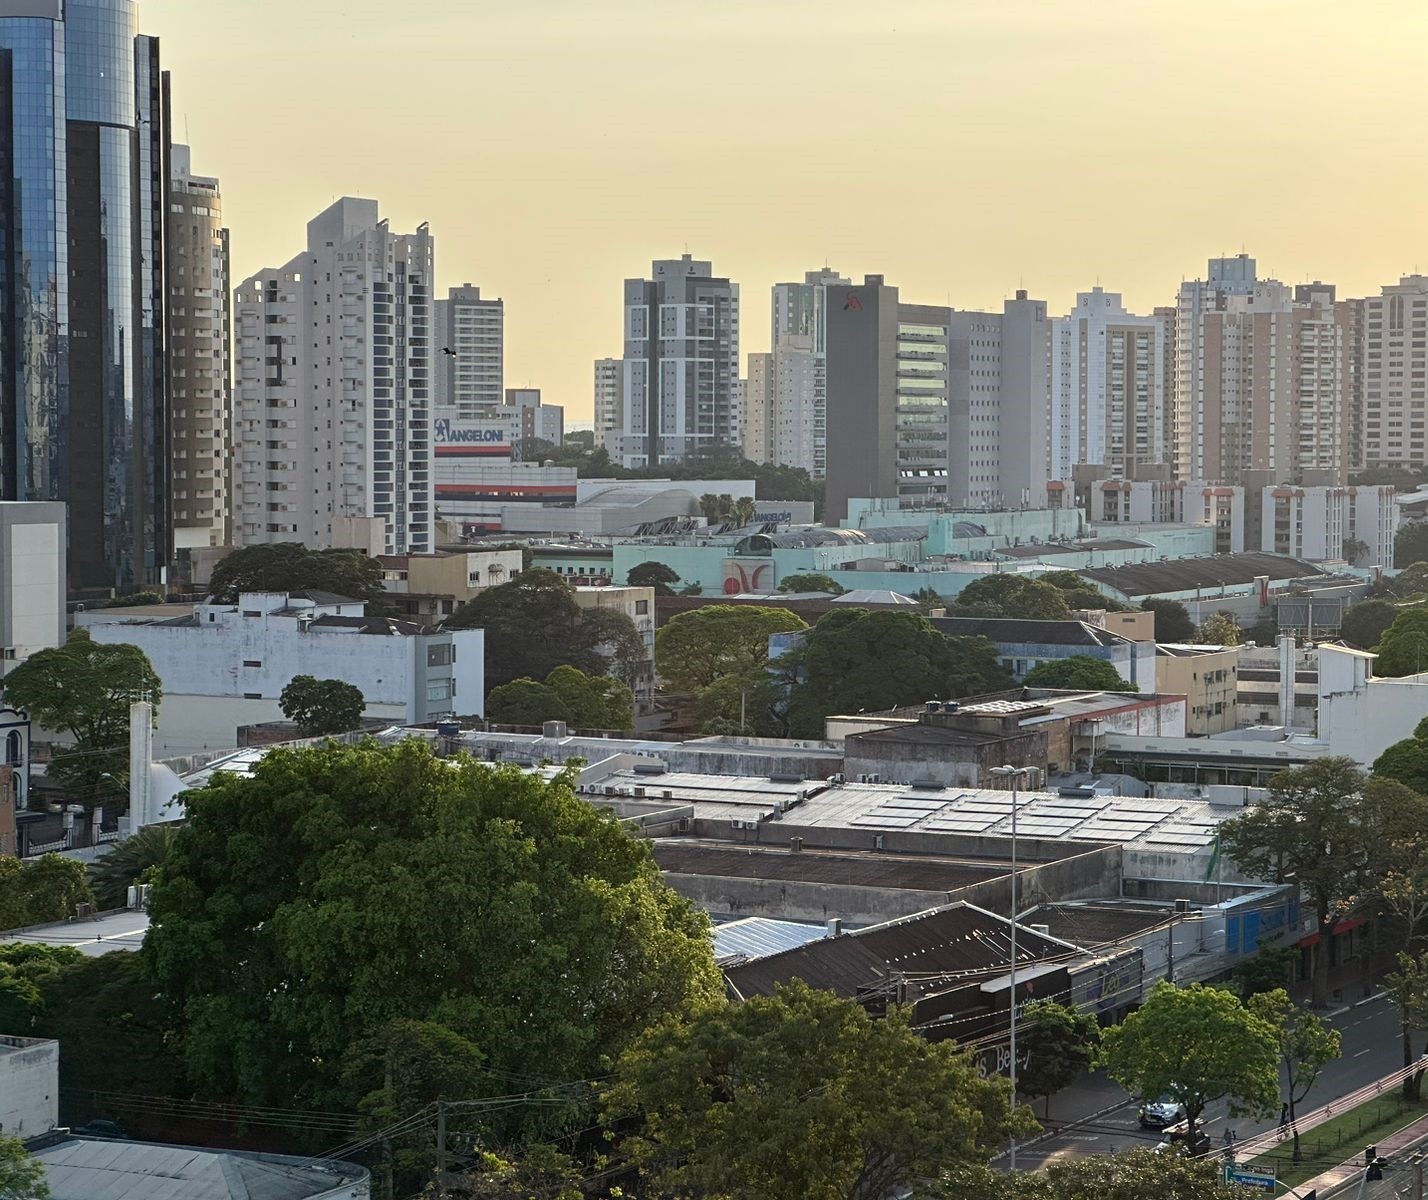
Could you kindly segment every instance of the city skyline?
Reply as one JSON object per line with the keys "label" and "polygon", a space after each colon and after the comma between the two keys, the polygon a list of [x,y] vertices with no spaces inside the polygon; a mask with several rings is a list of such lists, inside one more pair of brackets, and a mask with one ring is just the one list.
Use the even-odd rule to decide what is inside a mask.
{"label": "city skyline", "polygon": [[[595,9],[552,0],[510,6],[437,0],[395,22],[372,0],[295,7],[268,0],[221,0],[198,8],[172,0],[143,0],[140,19],[175,74],[174,137],[192,140],[206,168],[223,178],[235,279],[286,257],[294,229],[343,194],[377,199],[399,229],[429,221],[437,242],[437,293],[468,280],[507,302],[507,384],[539,386],[578,423],[590,420],[592,360],[620,351],[621,282],[687,250],[741,286],[745,353],[767,350],[769,288],[825,264],[852,278],[880,272],[912,302],[994,311],[1021,286],[1060,316],[1097,282],[1139,313],[1172,302],[1180,280],[1197,278],[1207,258],[1247,250],[1267,277],[1335,282],[1340,296],[1365,296],[1428,264],[1412,206],[1393,199],[1418,193],[1428,167],[1392,150],[1411,134],[1421,78],[1413,59],[1428,13],[1404,0],[1349,6],[1269,0],[1248,10],[1215,0],[1181,10],[1110,0],[1083,7],[1033,0],[1014,6],[912,2],[870,8],[837,0],[674,9],[650,0],[618,0]],[[651,100],[690,79],[718,80],[682,102],[696,122],[647,122]],[[374,111],[362,103],[361,77],[410,71],[411,88]],[[361,118],[362,142],[336,135]],[[552,340],[548,313],[562,313],[562,336]]]}

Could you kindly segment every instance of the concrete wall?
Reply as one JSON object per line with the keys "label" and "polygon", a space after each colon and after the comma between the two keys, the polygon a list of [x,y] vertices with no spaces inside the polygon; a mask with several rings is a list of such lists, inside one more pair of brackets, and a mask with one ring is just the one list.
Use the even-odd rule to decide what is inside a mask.
{"label": "concrete wall", "polygon": [[26,1138],[33,1137],[56,1127],[58,1123],[59,1043],[53,1040],[7,1036],[0,1036],[0,1129],[6,1136]]}
{"label": "concrete wall", "polygon": [[36,651],[61,645],[65,639],[66,576],[66,505],[52,502],[0,502],[0,678]]}
{"label": "concrete wall", "polygon": [[1400,678],[1373,678],[1357,690],[1320,695],[1318,710],[1318,736],[1328,744],[1330,755],[1348,756],[1364,767],[1369,767],[1380,754],[1395,742],[1412,737],[1416,726],[1428,713],[1428,673]]}
{"label": "concrete wall", "polygon": [[665,873],[664,880],[680,894],[707,911],[718,915],[759,916],[785,920],[824,921],[837,917],[852,925],[874,924],[903,917],[949,903],[954,893],[766,879],[756,879]]}
{"label": "concrete wall", "polygon": [[[240,726],[286,720],[277,698],[248,699],[243,697],[209,696],[166,691],[159,707],[158,722],[154,736],[154,752],[163,757],[194,755],[209,751],[230,750],[238,746],[237,731]],[[403,704],[368,704],[364,710],[364,717],[385,720],[391,724],[408,724],[407,706]]]}
{"label": "concrete wall", "polygon": [[1047,731],[1034,729],[1014,733],[997,742],[961,746],[950,744],[914,742],[894,742],[855,736],[845,741],[845,773],[851,776],[876,773],[888,782],[901,783],[930,780],[950,786],[991,787],[994,778],[988,774],[990,768],[1006,764],[1045,769],[1048,755]]}

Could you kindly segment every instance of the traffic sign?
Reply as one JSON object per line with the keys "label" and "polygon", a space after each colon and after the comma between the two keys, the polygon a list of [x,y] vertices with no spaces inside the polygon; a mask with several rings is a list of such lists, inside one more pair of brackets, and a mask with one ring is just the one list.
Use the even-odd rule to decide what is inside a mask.
{"label": "traffic sign", "polygon": [[1259,1190],[1273,1193],[1277,1187],[1277,1182],[1275,1174],[1248,1170],[1227,1165],[1225,1172],[1225,1179],[1227,1183],[1236,1183]]}

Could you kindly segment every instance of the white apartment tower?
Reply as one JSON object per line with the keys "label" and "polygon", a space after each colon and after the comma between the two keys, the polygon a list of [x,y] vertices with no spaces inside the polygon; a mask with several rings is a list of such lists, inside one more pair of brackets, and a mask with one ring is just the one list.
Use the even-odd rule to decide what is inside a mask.
{"label": "white apartment tower", "polygon": [[170,147],[170,188],[167,226],[168,242],[170,430],[174,548],[178,553],[197,548],[231,544],[230,504],[230,352],[231,322],[228,231],[223,225],[219,180],[192,174],[189,146],[175,144]]}
{"label": "white apartment tower", "polygon": [[435,384],[434,406],[448,416],[470,419],[494,415],[504,402],[504,307],[502,299],[482,299],[480,288],[467,284],[449,289],[447,299],[434,301],[432,359]]}
{"label": "white apartment tower", "polygon": [[739,445],[739,285],[713,275],[712,264],[686,255],[677,260],[654,261],[651,279],[626,279],[624,287],[624,349],[621,388],[621,425],[610,454],[628,469],[678,461],[704,448]]}
{"label": "white apartment tower", "polygon": [[1400,465],[1418,469],[1428,463],[1428,450],[1425,446],[1425,423],[1428,419],[1428,275],[1404,276],[1398,284],[1383,287],[1381,295],[1361,301],[1363,368],[1361,383],[1362,409],[1362,454],[1365,465]]}
{"label": "white apartment tower", "polygon": [[342,198],[307,224],[307,250],[282,267],[265,270],[240,284],[236,294],[238,378],[235,411],[235,539],[240,545],[295,540],[317,549],[346,543],[344,530],[363,520],[380,531],[374,541],[389,555],[432,550],[431,419],[433,240],[425,223],[412,235],[392,234],[373,200]]}
{"label": "white apartment tower", "polygon": [[1068,316],[1052,321],[1050,478],[1069,479],[1076,464],[1104,464],[1119,478],[1133,478],[1139,466],[1164,462],[1165,444],[1164,415],[1164,325],[1154,317],[1133,316],[1124,309],[1120,295],[1097,287],[1077,295],[1076,306]]}
{"label": "white apartment tower", "polygon": [[772,289],[770,359],[768,381],[770,458],[756,460],[803,468],[817,479],[826,475],[826,410],[827,388],[826,293],[828,285],[847,285],[852,282],[827,267],[806,273],[802,283],[778,283]]}
{"label": "white apartment tower", "polygon": [[593,423],[595,447],[606,445],[607,435],[616,434],[621,427],[621,410],[623,367],[623,360],[618,358],[602,358],[594,361]]}

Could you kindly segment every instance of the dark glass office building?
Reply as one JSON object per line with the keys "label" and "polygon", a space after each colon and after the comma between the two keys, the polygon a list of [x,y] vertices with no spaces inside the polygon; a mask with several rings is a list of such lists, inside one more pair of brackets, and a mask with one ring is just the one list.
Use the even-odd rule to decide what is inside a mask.
{"label": "dark glass office building", "polygon": [[158,582],[171,556],[167,493],[164,246],[169,138],[167,83],[160,71],[158,40],[138,35],[136,0],[0,0],[0,499],[65,501],[69,507],[69,587],[75,595],[128,590]]}

